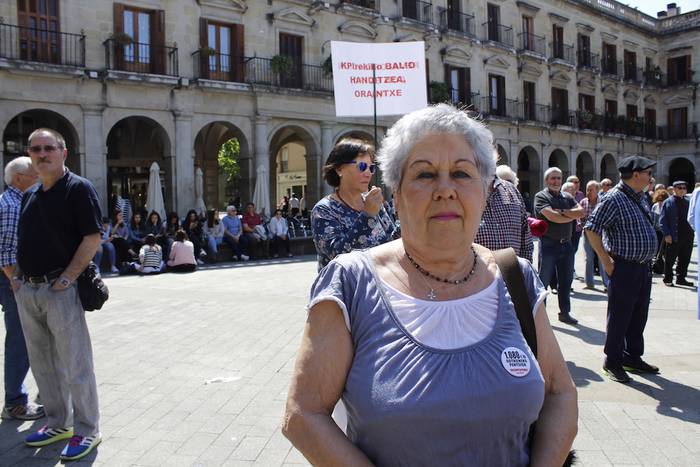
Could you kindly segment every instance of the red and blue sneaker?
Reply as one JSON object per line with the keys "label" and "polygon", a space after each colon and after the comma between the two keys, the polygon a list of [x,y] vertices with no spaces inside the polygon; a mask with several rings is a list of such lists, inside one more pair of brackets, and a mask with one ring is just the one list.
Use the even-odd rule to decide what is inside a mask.
{"label": "red and blue sneaker", "polygon": [[70,438],[73,434],[73,428],[51,428],[46,425],[34,433],[25,438],[25,445],[33,447],[41,447],[62,440]]}
{"label": "red and blue sneaker", "polygon": [[64,461],[72,461],[80,459],[89,454],[101,441],[101,436],[98,432],[96,435],[84,437],[76,435],[72,437],[61,453],[60,459]]}

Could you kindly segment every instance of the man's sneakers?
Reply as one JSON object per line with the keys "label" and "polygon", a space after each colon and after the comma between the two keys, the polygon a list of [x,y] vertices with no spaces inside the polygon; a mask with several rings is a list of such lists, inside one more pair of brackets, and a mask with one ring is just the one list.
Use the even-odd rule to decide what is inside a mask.
{"label": "man's sneakers", "polygon": [[25,438],[25,445],[33,447],[40,447],[48,445],[61,440],[67,439],[73,436],[73,428],[50,428],[46,425],[34,433]]}
{"label": "man's sneakers", "polygon": [[621,383],[628,383],[632,380],[627,373],[624,368],[620,367],[613,367],[603,366],[603,372],[613,381]]}
{"label": "man's sneakers", "polygon": [[574,318],[568,313],[559,313],[558,318],[559,321],[570,325],[574,325],[578,324],[578,320]]}
{"label": "man's sneakers", "polygon": [[684,278],[682,279],[678,279],[676,280],[676,284],[682,286],[687,286],[691,287],[695,284],[694,283],[689,281]]}
{"label": "man's sneakers", "polygon": [[672,281],[669,281],[663,280],[663,284],[668,287],[673,287],[674,285]]}
{"label": "man's sneakers", "polygon": [[627,361],[623,363],[623,369],[630,372],[637,373],[658,374],[660,370],[657,366],[651,365],[639,358],[638,360],[634,361]]}
{"label": "man's sneakers", "polygon": [[84,437],[80,436],[73,436],[63,450],[60,456],[61,461],[72,461],[80,459],[89,454],[101,441],[101,436],[99,433],[93,436]]}
{"label": "man's sneakers", "polygon": [[40,405],[29,403],[26,404],[13,406],[12,407],[6,406],[4,407],[0,416],[3,419],[30,420],[36,420],[45,416],[44,408]]}

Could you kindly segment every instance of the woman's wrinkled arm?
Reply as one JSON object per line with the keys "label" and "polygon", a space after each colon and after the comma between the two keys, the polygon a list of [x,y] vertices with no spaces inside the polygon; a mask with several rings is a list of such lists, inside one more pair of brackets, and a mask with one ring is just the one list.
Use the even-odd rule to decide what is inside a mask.
{"label": "woman's wrinkled arm", "polygon": [[535,321],[538,350],[538,362],[545,380],[545,394],[544,403],[539,415],[533,440],[530,466],[544,466],[561,467],[570,450],[577,432],[578,409],[577,402],[577,391],[549,322],[544,304],[541,304],[536,314]]}
{"label": "woman's wrinkled arm", "polygon": [[331,301],[322,301],[312,307],[306,323],[289,391],[283,423],[283,433],[293,444],[313,465],[334,466],[372,466],[367,458],[346,436],[333,420],[331,414],[342,393],[353,356],[353,348],[350,335],[345,325],[342,311],[337,304]]}

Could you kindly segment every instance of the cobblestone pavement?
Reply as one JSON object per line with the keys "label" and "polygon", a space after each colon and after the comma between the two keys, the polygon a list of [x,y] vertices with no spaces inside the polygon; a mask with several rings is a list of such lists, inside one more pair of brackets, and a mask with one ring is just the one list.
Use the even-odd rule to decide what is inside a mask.
{"label": "cobblestone pavement", "polygon": [[[307,464],[305,460],[280,433],[280,423],[295,354],[305,319],[304,304],[317,267],[314,259],[309,257],[252,264],[225,265],[185,275],[167,274],[155,277],[116,277],[108,279],[112,297],[103,310],[88,315],[93,341],[102,420],[103,444],[81,464],[115,466],[242,465],[271,466]],[[556,322],[556,300],[550,300],[548,312],[579,390],[580,410],[579,433],[575,445],[584,466],[611,465],[700,466],[700,332],[695,291],[684,287],[665,288],[657,275],[654,280],[653,301],[646,333],[646,359],[662,368],[661,376],[638,377],[628,386],[610,382],[601,375],[606,299],[601,291],[584,291],[582,282],[574,281],[573,312],[581,324],[575,328]],[[0,422],[0,465],[56,465],[62,444],[33,450],[22,445],[23,437],[43,422]],[[578,253],[578,271],[583,273],[582,252]],[[698,267],[694,259],[691,268],[693,278]],[[31,395],[37,391],[30,377]]]}

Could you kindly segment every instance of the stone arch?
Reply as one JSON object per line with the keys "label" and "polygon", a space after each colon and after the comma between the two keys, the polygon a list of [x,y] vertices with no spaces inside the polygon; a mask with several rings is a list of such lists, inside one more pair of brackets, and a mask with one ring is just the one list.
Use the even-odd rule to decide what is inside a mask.
{"label": "stone arch", "polygon": [[26,154],[27,139],[33,130],[44,127],[55,130],[64,137],[68,154],[66,161],[67,167],[75,173],[81,174],[80,145],[79,135],[73,123],[60,114],[51,110],[38,108],[24,111],[14,116],[4,128],[2,141],[4,150],[3,159],[3,167],[14,158]]}
{"label": "stone arch", "polygon": [[[270,152],[269,189],[271,205],[276,206],[279,201],[287,192],[294,192],[299,199],[303,198],[304,204],[303,208],[310,209],[319,200],[320,154],[317,143],[311,131],[297,124],[288,124],[278,127],[273,133],[269,144]],[[285,153],[289,159],[284,163]],[[303,163],[298,159],[303,157]],[[294,168],[290,165],[294,163]]]}
{"label": "stone arch", "polygon": [[673,158],[668,166],[668,180],[667,185],[672,184],[673,182],[681,180],[686,182],[688,187],[688,193],[692,193],[696,180],[694,163],[684,157]]}
{"label": "stone arch", "polygon": [[154,162],[159,163],[166,210],[171,211],[175,208],[173,201],[173,193],[176,188],[173,172],[172,144],[167,132],[161,124],[149,117],[138,115],[132,115],[117,121],[110,129],[107,136],[107,186],[109,213],[113,211],[116,197],[128,194],[131,199],[133,208],[137,209],[145,206],[150,166]]}
{"label": "stone arch", "polygon": [[558,167],[562,172],[564,181],[570,174],[568,158],[565,152],[561,149],[558,148],[553,150],[550,154],[548,161],[548,167]]}
{"label": "stone arch", "polygon": [[501,144],[497,144],[496,148],[498,155],[497,165],[509,165],[510,167],[510,158],[506,149]]}
{"label": "stone arch", "polygon": [[585,192],[585,188],[587,183],[595,178],[594,167],[594,162],[592,157],[590,153],[586,151],[582,151],[578,156],[576,160],[576,174],[579,178],[581,191]]}
{"label": "stone arch", "polygon": [[607,152],[603,157],[601,161],[600,172],[601,179],[608,178],[613,181],[613,185],[617,183],[619,177],[619,173],[615,159],[613,155]]}
{"label": "stone arch", "polygon": [[[539,155],[535,149],[531,146],[526,146],[519,151],[516,170],[519,181],[519,189],[526,199],[526,203],[534,198],[535,193],[540,191],[542,182]],[[526,192],[528,196],[525,196]]]}
{"label": "stone arch", "polygon": [[[194,139],[194,171],[198,166],[203,172],[204,201],[207,208],[223,210],[231,201],[242,209],[241,203],[243,199],[251,199],[252,193],[251,179],[247,176],[251,171],[251,158],[249,141],[244,132],[231,122],[223,121],[213,121],[201,127]],[[218,157],[219,150],[224,143],[233,138],[237,139],[240,146],[240,151],[238,158],[240,169],[239,176],[234,180],[227,182],[226,174],[219,169]]]}

